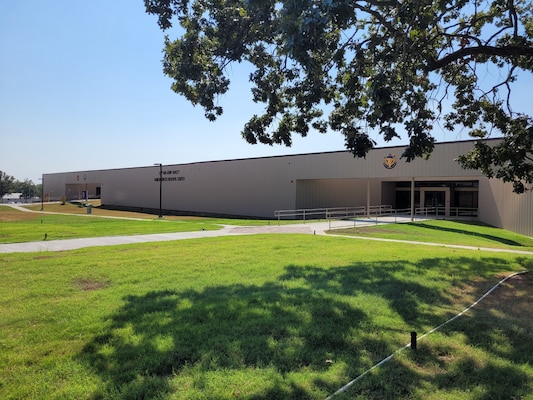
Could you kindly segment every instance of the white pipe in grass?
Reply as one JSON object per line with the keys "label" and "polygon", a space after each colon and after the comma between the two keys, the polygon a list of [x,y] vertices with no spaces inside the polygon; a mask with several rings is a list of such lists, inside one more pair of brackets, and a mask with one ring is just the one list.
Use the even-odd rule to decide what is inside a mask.
{"label": "white pipe in grass", "polygon": [[[522,274],[528,273],[528,271],[521,271],[510,275],[501,280],[475,302],[461,312],[440,325],[432,329],[428,332],[417,338],[417,341],[420,340],[426,336],[441,329],[441,328],[463,315],[467,312],[474,307],[484,299],[498,287],[509,279],[515,276]],[[337,395],[346,391],[351,387],[358,381],[362,379],[365,375],[389,361],[398,353],[409,347],[410,347],[411,343],[409,343],[397,350],[393,353],[370,368],[354,379],[349,382],[341,388],[331,395],[326,398],[326,400],[330,400]]]}

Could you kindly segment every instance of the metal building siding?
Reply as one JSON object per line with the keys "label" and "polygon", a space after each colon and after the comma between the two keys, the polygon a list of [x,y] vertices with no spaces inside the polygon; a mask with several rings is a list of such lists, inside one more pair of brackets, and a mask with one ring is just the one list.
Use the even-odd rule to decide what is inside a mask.
{"label": "metal building siding", "polygon": [[307,179],[297,181],[296,194],[296,209],[311,208],[344,207],[366,205],[366,200],[367,180],[355,179]]}
{"label": "metal building siding", "polygon": [[[371,178],[394,179],[410,177],[415,177],[418,179],[436,178],[445,179],[449,177],[467,177],[480,175],[477,171],[467,170],[462,169],[459,164],[455,161],[458,155],[466,153],[472,146],[471,142],[461,142],[459,143],[446,143],[438,145],[428,159],[418,158],[409,162],[401,158],[404,148],[400,147],[377,149],[367,157],[369,168],[363,170],[365,177]],[[397,159],[397,163],[394,168],[388,169],[383,166],[383,161],[389,154]]]}
{"label": "metal building siding", "polygon": [[[355,158],[347,151],[184,164],[165,165],[163,169],[179,171],[174,175],[184,179],[163,182],[163,209],[197,212],[272,217],[275,210],[303,207],[328,206],[353,206],[371,204],[389,203],[392,196],[395,181],[418,180],[455,180],[468,179],[479,180],[479,216],[482,221],[533,237],[533,193],[518,195],[513,194],[511,185],[483,178],[478,171],[461,169],[455,158],[472,148],[474,141],[437,144],[429,160],[418,159],[408,164],[400,158],[404,147],[379,148],[371,151],[364,160]],[[79,185],[86,180],[90,184],[101,184],[101,197],[104,204],[138,207],[157,208],[159,203],[159,166],[148,166],[135,168],[70,172],[44,175],[44,191],[58,198],[68,189],[68,185]],[[389,154],[397,159],[396,167],[390,169],[384,168],[383,161]],[[366,198],[367,182],[370,182],[370,199]],[[386,192],[386,198],[382,198],[382,192]]]}
{"label": "metal building siding", "polygon": [[342,178],[354,178],[354,167],[353,159],[348,152],[335,152],[331,153],[306,154],[293,157],[295,179],[315,179]]}
{"label": "metal building siding", "polygon": [[145,208],[155,208],[158,206],[159,192],[159,175],[159,166],[146,167],[116,170],[110,170],[102,178],[102,203],[109,205],[125,206]]}
{"label": "metal building siding", "polygon": [[498,227],[516,232],[525,235],[533,237],[533,192],[521,194],[516,194],[512,192],[512,185],[494,179],[486,180],[480,180],[479,207],[479,217],[482,221]]}
{"label": "metal building siding", "polygon": [[177,166],[183,171],[184,181],[170,189],[168,195],[175,200],[173,209],[198,212],[240,215],[251,215],[267,217],[273,217],[274,210],[284,208],[289,209],[294,208],[295,200],[295,182],[292,176],[292,168],[288,159],[265,158],[252,160],[237,160],[208,163],[200,163]]}
{"label": "metal building siding", "polygon": [[[473,142],[460,142],[438,144],[428,160],[417,158],[409,163],[404,159],[400,159],[405,147],[378,148],[369,152],[366,158],[354,158],[349,151],[300,155],[294,156],[295,170],[297,179],[357,178],[364,179],[369,178],[392,179],[406,179],[414,176],[422,179],[430,177],[444,179],[451,177],[465,178],[478,176],[479,172],[472,170],[463,170],[455,160],[458,155],[464,154],[473,147]],[[397,163],[394,168],[388,169],[384,167],[384,158],[390,155],[397,158]]]}

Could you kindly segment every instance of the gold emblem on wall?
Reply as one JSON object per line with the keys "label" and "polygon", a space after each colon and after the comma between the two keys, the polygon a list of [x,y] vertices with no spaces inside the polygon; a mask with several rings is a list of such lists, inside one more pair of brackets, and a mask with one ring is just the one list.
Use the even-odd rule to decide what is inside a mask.
{"label": "gold emblem on wall", "polygon": [[383,164],[383,166],[387,169],[393,169],[397,164],[397,157],[390,154],[388,156],[384,157]]}

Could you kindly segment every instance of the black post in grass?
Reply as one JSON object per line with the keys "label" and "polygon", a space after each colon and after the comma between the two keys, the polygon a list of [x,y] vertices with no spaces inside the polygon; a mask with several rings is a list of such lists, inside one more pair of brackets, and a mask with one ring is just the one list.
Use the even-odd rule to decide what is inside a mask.
{"label": "black post in grass", "polygon": [[414,331],[412,331],[411,334],[411,341],[410,345],[412,350],[416,350],[417,348],[417,333]]}

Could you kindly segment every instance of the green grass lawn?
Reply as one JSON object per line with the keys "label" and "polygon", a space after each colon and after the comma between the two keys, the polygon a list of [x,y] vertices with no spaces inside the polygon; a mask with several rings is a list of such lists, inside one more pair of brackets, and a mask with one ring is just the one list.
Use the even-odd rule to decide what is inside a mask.
{"label": "green grass lawn", "polygon": [[[145,212],[125,211],[109,209],[101,205],[99,200],[92,200],[88,203],[92,205],[91,215],[96,216],[108,216],[124,218],[147,219],[158,219],[157,214]],[[207,220],[214,223],[224,222],[223,223],[231,222],[235,225],[262,225],[274,223],[272,220],[237,219],[233,218],[219,218],[191,216],[167,215],[163,214],[164,221],[174,221],[178,220],[182,221]],[[64,204],[58,203],[45,203],[44,208],[45,213],[87,214],[86,207],[77,203],[68,203]],[[40,212],[41,208],[40,204],[26,205],[25,208],[30,210]],[[151,210],[157,213],[159,210]]]}
{"label": "green grass lawn", "polygon": [[[422,334],[463,310],[507,273],[533,268],[533,258],[515,255],[309,235],[258,235],[92,248],[60,252],[2,254],[0,262],[0,398],[7,399],[323,399],[409,341],[411,330]],[[417,352],[406,351],[353,386],[341,399],[533,399],[533,332],[531,328],[531,289],[513,300],[521,318],[501,309],[503,300],[478,308],[421,341]]]}
{"label": "green grass lawn", "polygon": [[[31,213],[15,210],[8,206],[0,206],[0,243],[17,243],[44,240],[45,236],[47,240],[55,240],[88,237],[127,235],[212,230],[220,229],[223,224],[240,225],[267,225],[272,221],[185,217],[167,217],[161,219],[145,214],[100,210],[101,215],[77,215],[80,209],[74,205],[65,205],[55,204],[49,205],[45,209],[69,214],[39,213]],[[110,216],[120,217],[122,216],[140,219],[125,219],[105,218]],[[41,206],[33,206],[34,209]]]}
{"label": "green grass lawn", "polygon": [[2,229],[0,233],[0,243],[17,243],[44,240],[45,236],[47,240],[56,240],[87,237],[109,236],[177,232],[219,229],[221,227],[211,223],[202,221],[185,221],[137,220],[111,219],[96,217],[85,217],[73,215],[41,214],[29,214],[33,218],[7,224],[0,222]]}
{"label": "green grass lawn", "polygon": [[404,240],[450,244],[479,247],[514,249],[528,251],[533,251],[533,238],[518,234],[498,228],[488,226],[480,223],[469,221],[428,220],[421,222],[390,224],[351,228],[334,229],[329,233],[340,235],[349,235]]}
{"label": "green grass lawn", "polygon": [[[149,214],[107,210],[96,207],[93,215],[76,215],[85,213],[85,209],[72,204],[63,205],[55,203],[45,205],[46,213],[29,213],[19,211],[7,206],[0,206],[0,243],[12,243],[44,240],[44,235],[49,240],[89,237],[178,232],[220,229],[222,225],[252,226],[303,223],[302,221],[287,221],[234,219],[168,216],[161,220]],[[512,232],[478,223],[465,221],[430,220],[416,223],[390,224],[330,230],[331,234],[430,242],[480,247],[515,249],[526,251],[533,251],[533,238],[517,234]],[[135,220],[102,218],[105,217],[122,217],[135,218]],[[37,211],[41,205],[34,205],[27,208]],[[64,214],[52,214],[60,212]]]}

